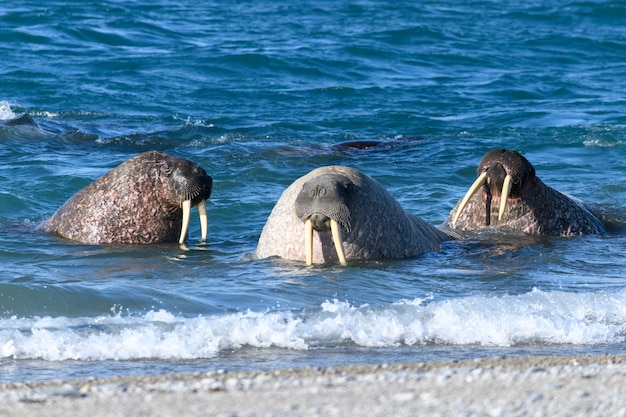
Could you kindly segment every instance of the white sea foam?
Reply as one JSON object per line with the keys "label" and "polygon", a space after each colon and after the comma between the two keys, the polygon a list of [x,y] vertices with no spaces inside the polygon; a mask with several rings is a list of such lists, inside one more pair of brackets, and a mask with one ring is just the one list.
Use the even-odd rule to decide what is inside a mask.
{"label": "white sea foam", "polygon": [[438,301],[427,299],[405,300],[385,306],[356,306],[337,300],[324,302],[319,308],[296,311],[243,312],[218,316],[180,317],[163,310],[149,312],[142,316],[114,314],[92,318],[43,317],[39,318],[11,318],[0,320],[0,357],[27,359],[37,358],[52,361],[72,359],[76,360],[187,359],[212,357],[222,350],[236,350],[244,346],[285,348],[299,350],[350,343],[366,347],[384,347],[431,344],[497,346],[552,344],[585,345],[623,341],[626,328],[626,292],[596,292],[590,293],[546,292],[536,289],[526,294],[495,297],[477,295],[464,298]]}
{"label": "white sea foam", "polygon": [[0,101],[0,120],[8,120],[12,119],[16,117],[16,115],[12,110],[10,105],[9,102],[5,101]]}

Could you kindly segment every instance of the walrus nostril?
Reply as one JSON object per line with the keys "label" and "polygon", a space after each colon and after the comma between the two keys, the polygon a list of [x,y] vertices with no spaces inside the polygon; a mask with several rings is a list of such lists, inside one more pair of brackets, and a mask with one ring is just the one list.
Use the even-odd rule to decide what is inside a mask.
{"label": "walrus nostril", "polygon": [[323,197],[327,194],[327,190],[326,187],[321,186],[317,185],[312,191],[310,196],[319,198]]}

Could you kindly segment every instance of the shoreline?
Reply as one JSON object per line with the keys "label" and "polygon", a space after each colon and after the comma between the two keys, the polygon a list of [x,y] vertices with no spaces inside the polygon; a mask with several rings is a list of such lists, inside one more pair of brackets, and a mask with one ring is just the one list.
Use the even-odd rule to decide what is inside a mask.
{"label": "shoreline", "polygon": [[369,416],[462,415],[467,416],[564,415],[613,416],[626,415],[626,355],[598,355],[594,356],[539,356],[481,359],[445,362],[429,362],[334,366],[322,368],[301,368],[266,371],[219,371],[203,373],[97,378],[79,380],[0,383],[0,415],[39,416],[85,415],[96,416],[131,415],[170,416],[174,415],[197,416],[215,415],[228,416],[292,416],[365,415]]}

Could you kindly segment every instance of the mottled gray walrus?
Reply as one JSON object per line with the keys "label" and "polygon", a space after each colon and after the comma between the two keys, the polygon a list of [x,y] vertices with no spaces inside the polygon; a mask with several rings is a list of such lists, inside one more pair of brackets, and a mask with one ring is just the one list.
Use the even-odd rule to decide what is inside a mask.
{"label": "mottled gray walrus", "polygon": [[53,216],[41,225],[41,230],[72,240],[89,244],[144,244],[174,242],[183,243],[188,231],[190,208],[198,204],[202,229],[202,239],[206,240],[207,228],[207,220],[205,202],[210,196],[212,188],[212,178],[199,166],[191,161],[156,151],[149,151],[129,159],[75,194],[57,210]]}
{"label": "mottled gray walrus", "polygon": [[426,252],[439,250],[440,243],[453,238],[404,210],[393,196],[378,182],[356,169],[342,166],[325,166],[314,170],[293,182],[283,193],[273,209],[262,231],[256,251],[257,257],[262,258],[274,256],[292,260],[304,261],[308,264],[316,263],[337,262],[344,264],[351,259],[403,258]]}
{"label": "mottled gray walrus", "polygon": [[605,234],[603,223],[589,211],[581,201],[567,196],[544,184],[535,174],[535,170],[531,163],[518,152],[504,149],[489,151],[481,160],[477,169],[478,177],[466,194],[451,211],[444,225],[465,231],[470,231],[490,226],[503,227],[533,235],[558,236],[566,236],[596,234]]}

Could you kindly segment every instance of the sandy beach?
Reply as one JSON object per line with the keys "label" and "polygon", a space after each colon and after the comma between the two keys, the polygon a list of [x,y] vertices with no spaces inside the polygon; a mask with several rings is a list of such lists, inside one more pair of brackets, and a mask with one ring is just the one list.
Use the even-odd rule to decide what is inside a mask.
{"label": "sandy beach", "polygon": [[101,416],[344,416],[417,416],[626,416],[626,356],[545,356],[507,359],[499,358],[467,361],[347,366],[293,369],[272,371],[220,372],[42,382],[0,384],[0,416],[61,416],[78,415]]}

